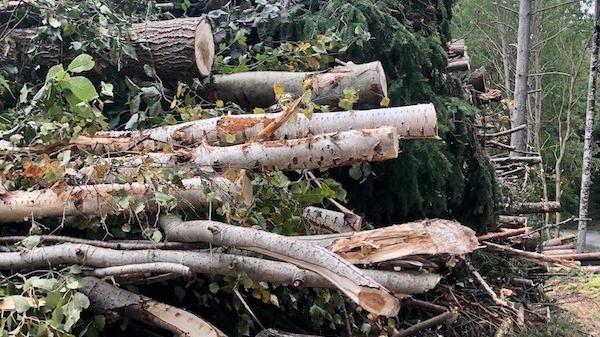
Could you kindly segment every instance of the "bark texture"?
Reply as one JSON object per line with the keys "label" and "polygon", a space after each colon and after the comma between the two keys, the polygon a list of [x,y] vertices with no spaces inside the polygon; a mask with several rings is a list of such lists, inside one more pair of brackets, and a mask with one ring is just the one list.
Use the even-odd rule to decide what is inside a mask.
{"label": "bark texture", "polygon": [[[152,249],[144,250],[116,250],[81,244],[66,243],[44,247],[39,247],[23,252],[0,253],[0,270],[29,270],[42,267],[56,266],[64,264],[80,264],[90,267],[105,267],[162,262],[181,264],[190,268],[193,272],[229,276],[235,276],[239,273],[244,273],[254,280],[297,286],[324,288],[337,288],[333,283],[316,273],[299,268],[292,264],[283,262],[268,260],[252,257],[210,252],[163,250]],[[423,293],[432,289],[437,285],[441,278],[438,274],[424,273],[397,272],[374,270],[360,270],[365,274],[394,293],[405,294]]]}
{"label": "bark texture", "polygon": [[561,210],[561,206],[559,202],[553,201],[549,201],[547,202],[534,202],[516,203],[511,205],[505,209],[501,211],[502,214],[506,214],[510,215],[515,214],[528,214],[549,213],[558,212]]}
{"label": "bark texture", "polygon": [[[132,214],[132,210],[128,208],[125,209],[118,204],[122,194],[126,195],[135,201],[145,204],[147,209],[155,208],[154,197],[156,190],[153,185],[136,183],[128,184],[107,184],[72,186],[56,186],[51,188],[34,191],[20,191],[8,192],[0,195],[0,222],[17,222],[48,217],[62,217],[70,215],[83,215],[104,216],[109,214],[126,213]],[[240,187],[226,178],[213,178],[215,179],[193,178],[182,180],[184,190],[174,186],[168,186],[170,194],[178,199],[177,208],[189,208],[206,206],[211,201],[207,195],[206,190],[214,191],[221,200],[232,201],[240,192]]]}
{"label": "bark texture", "polygon": [[117,287],[93,277],[86,277],[82,279],[83,287],[79,290],[89,297],[92,310],[100,313],[111,312],[116,312],[123,315],[146,324],[153,325],[164,329],[178,336],[201,337],[225,337],[227,336],[211,324],[203,319],[191,313],[179,308],[166,304],[158,302],[145,296],[136,294]]}
{"label": "bark texture", "polygon": [[320,246],[325,247],[339,255],[348,261],[357,264],[370,264],[379,262],[396,260],[415,255],[436,255],[463,256],[475,250],[479,245],[474,231],[451,220],[432,219],[385,227],[368,231],[323,235],[301,236],[295,238]]}
{"label": "bark texture", "polygon": [[[357,224],[355,223],[356,217],[348,216],[344,213],[311,206],[304,209],[303,214],[303,218],[316,228],[330,232],[335,233],[352,232],[356,230]],[[357,227],[360,229],[360,222]]]}
{"label": "bark texture", "polygon": [[[234,144],[244,143],[254,137],[262,130],[278,118],[282,113],[224,116],[195,121],[141,131],[126,132],[120,131],[98,132],[94,137],[82,136],[76,138],[70,143],[79,148],[93,151],[97,153],[131,151],[159,151],[169,144],[177,146],[194,146],[204,141],[210,145],[230,145],[231,136],[235,136]],[[438,134],[436,110],[432,104],[420,104],[411,106],[368,110],[361,110],[321,113],[314,114],[311,119],[300,113],[294,122],[288,122],[275,131],[271,139],[294,139],[303,138],[313,135],[363,129],[378,128],[384,126],[390,126],[395,127],[400,138],[409,139],[436,138]]]}
{"label": "bark texture", "polygon": [[397,158],[398,154],[399,141],[395,127],[382,127],[378,129],[369,129],[317,135],[299,139],[266,141],[259,143],[255,142],[225,147],[202,145],[190,150],[183,149],[173,153],[154,153],[143,156],[136,156],[129,158],[123,157],[113,159],[107,162],[120,163],[110,165],[121,170],[139,166],[150,161],[156,167],[174,167],[183,163],[190,163],[197,167],[210,167],[216,171],[221,172],[230,168],[239,169],[257,169],[263,171],[288,170],[321,169],[350,165],[354,163],[380,161]]}
{"label": "bark texture", "polygon": [[[528,88],[529,54],[530,34],[530,30],[532,15],[532,11],[531,0],[520,0],[519,13],[519,20],[517,36],[517,52],[515,82],[514,107],[511,116],[511,126],[514,128],[526,124],[527,112]],[[511,134],[511,146],[515,147],[515,151],[511,152],[511,156],[517,156],[521,153],[526,150],[526,132],[523,130]]]}
{"label": "bark texture", "polygon": [[592,180],[591,176],[592,162],[593,133],[596,104],[596,92],[598,65],[598,59],[600,48],[600,5],[599,1],[595,1],[595,15],[592,50],[591,53],[587,100],[586,117],[583,154],[581,183],[580,193],[577,247],[577,252],[583,252],[585,246],[587,229],[587,225],[589,214],[589,199]]}
{"label": "bark texture", "polygon": [[[129,74],[144,74],[143,65],[148,64],[153,66],[159,76],[164,79],[178,79],[208,76],[211,72],[214,55],[214,45],[211,27],[205,17],[193,17],[159,21],[151,21],[134,24],[127,33],[135,49],[137,60],[130,59],[126,60],[123,70]],[[11,40],[15,42],[5,59],[0,57],[0,61],[13,62],[18,62],[27,56],[27,51],[31,46],[37,30],[33,29],[14,29],[10,34]],[[71,51],[62,46],[61,40],[53,44],[47,44],[37,50],[36,59],[40,64],[49,66],[60,62],[66,63],[76,55]],[[114,29],[109,29],[115,37],[121,34]]]}
{"label": "bark texture", "polygon": [[258,230],[229,225],[213,221],[191,221],[183,222],[180,218],[173,216],[161,216],[159,223],[169,240],[185,242],[204,242],[221,246],[231,246],[263,254],[298,266],[315,272],[331,282],[352,300],[367,310],[378,315],[393,316],[397,314],[400,307],[399,301],[386,289],[371,278],[365,275],[362,271],[334,253],[322,247],[303,242],[296,239]]}
{"label": "bark texture", "polygon": [[301,96],[305,86],[311,89],[313,94],[312,99],[317,104],[337,107],[339,100],[344,97],[343,90],[347,88],[352,88],[357,91],[359,97],[357,105],[373,105],[377,106],[382,98],[387,96],[387,86],[385,73],[380,61],[363,64],[355,64],[351,63],[323,72],[290,72],[268,71],[246,72],[223,75],[215,75],[213,84],[208,86],[204,95],[210,98],[234,102],[249,111],[254,107],[267,107],[277,103],[273,88],[276,83],[283,86],[285,91],[295,96]]}

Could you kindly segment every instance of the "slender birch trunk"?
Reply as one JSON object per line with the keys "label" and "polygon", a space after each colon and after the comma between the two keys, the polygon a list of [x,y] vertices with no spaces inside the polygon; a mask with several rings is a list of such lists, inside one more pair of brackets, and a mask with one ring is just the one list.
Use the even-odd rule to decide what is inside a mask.
{"label": "slender birch trunk", "polygon": [[[527,115],[528,79],[529,56],[530,29],[532,16],[531,9],[531,0],[520,0],[519,17],[517,48],[516,71],[515,83],[514,104],[511,119],[511,127],[517,127],[521,125],[526,125]],[[511,134],[511,146],[514,146],[516,150],[511,152],[511,156],[517,156],[521,153],[526,150],[526,135],[525,131],[519,131]]]}
{"label": "slender birch trunk", "polygon": [[595,115],[596,95],[596,87],[598,67],[598,58],[600,47],[600,0],[595,0],[595,19],[593,37],[593,42],[590,63],[586,117],[583,156],[582,172],[580,194],[579,219],[577,241],[577,252],[583,252],[585,246],[587,229],[589,201],[591,182],[592,151],[593,141],[593,128]]}

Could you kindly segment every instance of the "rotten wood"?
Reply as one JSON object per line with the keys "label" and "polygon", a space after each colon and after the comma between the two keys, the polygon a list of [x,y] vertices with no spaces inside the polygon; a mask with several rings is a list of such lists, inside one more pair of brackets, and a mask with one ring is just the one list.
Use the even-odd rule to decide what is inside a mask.
{"label": "rotten wood", "polygon": [[305,269],[310,270],[322,276],[330,281],[347,296],[356,303],[370,312],[380,315],[388,316],[395,316],[400,308],[400,302],[390,292],[359,269],[334,253],[322,247],[292,238],[250,228],[239,227],[213,221],[189,221],[185,222],[174,216],[166,215],[160,217],[159,224],[164,231],[167,239],[182,242],[204,242],[220,246],[232,246],[266,255],[276,259],[291,263]]}
{"label": "rotten wood", "polygon": [[148,297],[136,294],[117,287],[93,277],[84,277],[82,280],[82,287],[78,290],[85,294],[90,300],[92,310],[99,313],[115,312],[143,323],[159,327],[179,336],[200,337],[226,337],[226,335],[207,321],[185,310],[166,304],[156,301]]}

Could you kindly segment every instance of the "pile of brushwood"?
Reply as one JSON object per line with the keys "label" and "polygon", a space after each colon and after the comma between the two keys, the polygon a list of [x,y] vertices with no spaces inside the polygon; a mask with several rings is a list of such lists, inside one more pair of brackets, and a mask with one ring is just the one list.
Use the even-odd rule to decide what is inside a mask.
{"label": "pile of brushwood", "polygon": [[[291,336],[295,334],[401,336],[442,333],[449,336],[504,335],[538,326],[550,319],[550,310],[540,304],[540,284],[548,267],[579,268],[573,256],[536,253],[540,230],[530,228],[522,217],[496,216],[494,169],[479,145],[472,122],[477,110],[461,99],[462,89],[453,72],[470,69],[464,43],[448,40],[451,1],[266,1],[143,2],[25,0],[0,2],[0,224],[0,316],[3,335],[91,336],[133,333],[156,336]],[[511,215],[554,210],[529,204],[512,204],[501,211]]]}

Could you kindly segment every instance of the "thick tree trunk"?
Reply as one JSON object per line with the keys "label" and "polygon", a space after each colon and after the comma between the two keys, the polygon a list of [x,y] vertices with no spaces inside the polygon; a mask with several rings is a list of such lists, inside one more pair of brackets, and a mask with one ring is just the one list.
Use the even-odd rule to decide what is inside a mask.
{"label": "thick tree trunk", "polygon": [[456,39],[458,40],[453,40],[448,43],[448,62],[447,71],[451,72],[466,71],[470,70],[470,59],[467,53],[467,48],[464,39]]}
{"label": "thick tree trunk", "polygon": [[371,264],[379,262],[396,260],[415,255],[424,255],[437,256],[441,255],[454,256],[462,256],[470,253],[479,246],[474,231],[451,220],[432,219],[390,226],[368,231],[322,235],[300,236],[295,238],[320,246],[325,247],[353,263],[358,264]]}
{"label": "thick tree trunk", "polygon": [[[20,191],[8,192],[0,195],[0,223],[13,222],[50,217],[60,217],[72,215],[83,215],[104,216],[109,214],[126,213],[133,214],[133,210],[127,206],[123,208],[119,202],[124,194],[134,201],[145,204],[147,209],[155,208],[154,194],[156,190],[152,185],[136,183],[129,184],[107,184],[72,186],[56,186],[52,188],[34,191]],[[212,200],[205,194],[207,189],[215,192],[219,199],[212,201],[217,203],[221,200],[233,200],[240,196],[241,186],[225,178],[218,177],[213,179],[195,178],[186,179],[182,181],[184,189],[173,186],[167,186],[168,192],[177,199],[177,207],[184,208],[206,206]]]}
{"label": "thick tree trunk", "polygon": [[[324,288],[337,288],[334,284],[325,278],[314,272],[299,268],[292,264],[246,256],[223,254],[213,252],[183,251],[151,249],[145,250],[117,250],[82,244],[75,244],[68,243],[57,245],[34,248],[24,252],[0,253],[0,270],[29,270],[42,267],[56,266],[64,264],[84,264],[89,267],[106,267],[163,262],[180,264],[189,267],[193,272],[229,276],[236,276],[240,273],[244,273],[254,280],[296,286]],[[401,294],[423,293],[434,288],[441,279],[439,275],[428,273],[398,272],[360,269],[363,273],[394,293]]]}
{"label": "thick tree trunk", "polygon": [[[511,126],[514,128],[526,124],[527,118],[528,78],[529,56],[530,29],[532,16],[531,9],[531,0],[520,0],[517,46],[516,72],[515,81],[514,106],[511,118]],[[526,135],[525,131],[519,131],[511,134],[511,146],[514,146],[516,150],[511,152],[511,156],[517,156],[524,151],[526,151]]]}
{"label": "thick tree trunk", "polygon": [[185,242],[204,242],[221,246],[231,246],[263,254],[290,263],[317,273],[336,285],[340,290],[356,303],[370,312],[380,315],[395,316],[400,308],[398,299],[391,295],[388,290],[366,275],[359,269],[332,252],[322,247],[303,242],[294,238],[287,237],[263,231],[224,224],[214,221],[191,221],[183,222],[180,218],[173,216],[161,216],[159,223],[169,240]]}
{"label": "thick tree trunk", "polygon": [[309,222],[313,226],[322,231],[323,230],[330,233],[335,233],[352,232],[356,230],[360,230],[360,223],[356,223],[357,219],[361,220],[362,218],[340,212],[311,206],[304,209],[303,214],[303,218]]}
{"label": "thick tree trunk", "polygon": [[[271,114],[233,115],[195,121],[141,131],[127,132],[119,131],[99,132],[93,137],[81,136],[75,139],[70,143],[78,147],[98,153],[132,151],[159,151],[169,144],[188,147],[197,145],[204,140],[210,145],[226,145],[243,143],[251,139],[280,116],[281,112]],[[313,135],[387,126],[395,127],[399,136],[403,139],[435,138],[438,134],[436,110],[432,104],[421,104],[412,106],[367,110],[346,111],[314,114],[310,119],[302,114],[298,115],[295,121],[286,123],[275,132],[271,139],[294,139],[307,137]]]}
{"label": "thick tree trunk", "polygon": [[528,222],[528,221],[527,217],[519,216],[499,216],[498,219],[498,227],[515,228],[526,227]]}
{"label": "thick tree trunk", "polygon": [[334,108],[338,105],[339,100],[344,97],[343,89],[352,88],[357,92],[359,98],[355,105],[373,105],[377,106],[382,98],[387,96],[387,86],[385,73],[380,61],[363,64],[355,64],[351,63],[323,72],[290,72],[268,71],[246,72],[224,75],[214,75],[214,82],[207,86],[202,95],[210,99],[234,102],[247,110],[257,107],[267,107],[277,103],[273,88],[276,83],[283,86],[285,91],[297,97],[301,95],[308,80],[308,88],[312,90],[312,99],[314,103],[322,105],[329,105]]}
{"label": "thick tree trunk", "polygon": [[595,20],[593,36],[593,42],[590,63],[586,117],[583,156],[581,184],[580,192],[579,215],[577,246],[577,252],[583,252],[585,245],[589,212],[588,213],[590,191],[592,180],[591,180],[593,136],[596,100],[596,87],[598,67],[598,59],[600,48],[600,0],[595,0]]}
{"label": "thick tree trunk", "polygon": [[86,277],[82,279],[83,286],[79,290],[85,294],[90,300],[92,310],[100,313],[115,312],[143,323],[159,327],[179,336],[200,337],[226,337],[226,335],[207,321],[191,313],[179,308],[166,304],[158,302],[145,296],[136,294],[117,287],[93,277]]}
{"label": "thick tree trunk", "polygon": [[553,201],[543,202],[517,203],[511,205],[505,209],[500,212],[503,214],[509,215],[518,214],[527,214],[548,213],[552,213],[561,211],[561,206],[559,202]]}
{"label": "thick tree trunk", "polygon": [[399,142],[395,127],[382,127],[377,129],[369,129],[317,135],[299,139],[268,141],[259,143],[255,142],[225,147],[201,145],[189,150],[181,149],[174,153],[152,153],[144,156],[118,157],[104,162],[116,168],[118,172],[125,173],[150,161],[155,167],[175,167],[184,163],[190,163],[197,167],[209,167],[219,172],[232,168],[237,169],[257,169],[263,171],[286,170],[321,169],[350,165],[354,163],[380,161],[397,158]]}
{"label": "thick tree trunk", "polygon": [[[214,55],[214,45],[211,27],[206,19],[202,17],[195,17],[191,18],[183,18],[161,21],[150,21],[142,23],[133,24],[129,31],[136,54],[138,60],[128,59],[123,69],[126,73],[135,75],[144,73],[143,66],[147,64],[153,66],[159,76],[164,79],[183,79],[204,76],[208,76],[211,72]],[[36,29],[13,29],[10,35],[15,44],[5,60],[0,57],[0,61],[13,62],[21,62],[23,58],[28,57],[27,52],[36,33]],[[39,64],[50,66],[59,63],[67,63],[76,55],[70,50],[64,49],[60,40],[53,44],[47,44],[39,48],[35,56]],[[115,29],[109,29],[114,35],[118,34]]]}

